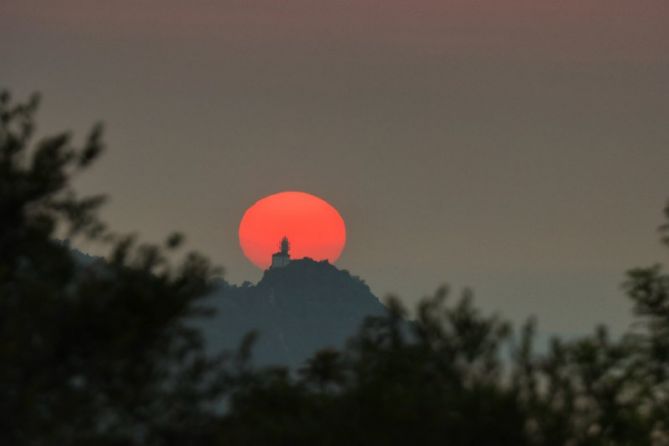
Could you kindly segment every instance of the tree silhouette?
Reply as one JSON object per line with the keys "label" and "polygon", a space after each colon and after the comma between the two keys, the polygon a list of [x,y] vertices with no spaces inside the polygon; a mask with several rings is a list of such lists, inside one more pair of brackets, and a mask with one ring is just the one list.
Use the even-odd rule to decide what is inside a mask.
{"label": "tree silhouette", "polygon": [[[137,244],[133,237],[114,234],[98,218],[96,212],[105,199],[101,196],[78,197],[70,181],[94,162],[102,151],[101,127],[96,125],[81,147],[76,147],[67,133],[44,138],[33,144],[34,116],[39,101],[36,96],[24,104],[14,104],[5,91],[0,97],[0,288],[0,444],[163,444],[164,438],[199,437],[206,435],[210,421],[206,404],[220,392],[220,380],[214,372],[218,359],[207,358],[201,351],[202,337],[185,323],[185,318],[202,312],[197,300],[207,292],[213,269],[201,255],[190,253],[175,267],[166,258],[181,244],[181,236],[171,236],[163,246]],[[78,262],[66,245],[53,240],[57,234],[72,239],[83,238],[109,248],[109,260],[85,266]]]}

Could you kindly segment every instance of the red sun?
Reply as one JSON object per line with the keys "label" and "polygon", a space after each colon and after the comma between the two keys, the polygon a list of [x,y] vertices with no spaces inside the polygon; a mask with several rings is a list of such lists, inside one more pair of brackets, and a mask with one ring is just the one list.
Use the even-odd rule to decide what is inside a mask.
{"label": "red sun", "polygon": [[283,236],[287,237],[290,243],[290,255],[293,260],[309,257],[315,260],[327,260],[332,263],[338,259],[345,245],[346,239],[346,227],[343,219],[337,210],[325,200],[305,192],[288,191],[267,196],[254,203],[244,214],[239,227],[239,241],[244,254],[250,261],[261,269],[270,267],[272,254],[278,252]]}

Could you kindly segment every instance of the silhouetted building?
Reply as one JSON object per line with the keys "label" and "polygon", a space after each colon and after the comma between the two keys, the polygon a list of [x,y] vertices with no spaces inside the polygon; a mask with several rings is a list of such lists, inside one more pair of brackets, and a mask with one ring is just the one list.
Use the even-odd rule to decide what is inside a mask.
{"label": "silhouetted building", "polygon": [[280,244],[280,251],[272,255],[272,261],[271,268],[279,268],[287,266],[290,262],[290,257],[289,253],[290,245],[287,237],[283,237]]}

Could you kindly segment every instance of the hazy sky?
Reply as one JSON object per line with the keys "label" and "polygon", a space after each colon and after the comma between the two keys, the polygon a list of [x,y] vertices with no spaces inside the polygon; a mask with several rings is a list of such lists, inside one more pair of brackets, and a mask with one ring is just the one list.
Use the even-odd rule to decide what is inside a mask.
{"label": "hazy sky", "polygon": [[348,245],[338,265],[365,279],[378,296],[395,291],[410,303],[447,281],[457,288],[470,284],[482,306],[517,319],[536,313],[545,331],[580,332],[601,321],[619,328],[626,324],[629,305],[618,288],[626,268],[668,259],[656,241],[662,206],[669,195],[669,2],[665,0],[355,0],[337,1],[295,0],[183,1],[1,0],[0,5],[0,83],[21,98],[36,89],[45,95],[39,121],[43,132],[71,128],[80,135],[98,119],[106,123],[109,150],[96,168],[78,183],[83,190],[108,192],[112,200],[103,214],[116,229],[137,231],[144,239],[158,240],[174,229],[186,231],[191,244],[225,267],[228,281],[257,280],[262,274],[241,255],[236,230],[244,210],[261,196],[284,190],[302,190],[324,197],[339,209],[348,225]]}

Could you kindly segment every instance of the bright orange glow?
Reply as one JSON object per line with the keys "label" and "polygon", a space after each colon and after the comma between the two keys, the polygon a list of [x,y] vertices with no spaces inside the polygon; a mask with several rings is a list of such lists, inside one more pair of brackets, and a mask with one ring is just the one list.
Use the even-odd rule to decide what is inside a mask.
{"label": "bright orange glow", "polygon": [[241,247],[246,257],[259,268],[264,269],[270,267],[272,254],[278,251],[281,238],[286,236],[290,243],[290,255],[293,260],[308,257],[317,260],[327,260],[332,264],[338,259],[345,245],[346,239],[346,230],[344,220],[336,209],[324,200],[308,193],[291,191],[274,194],[255,202],[245,213],[239,225],[239,238]]}

